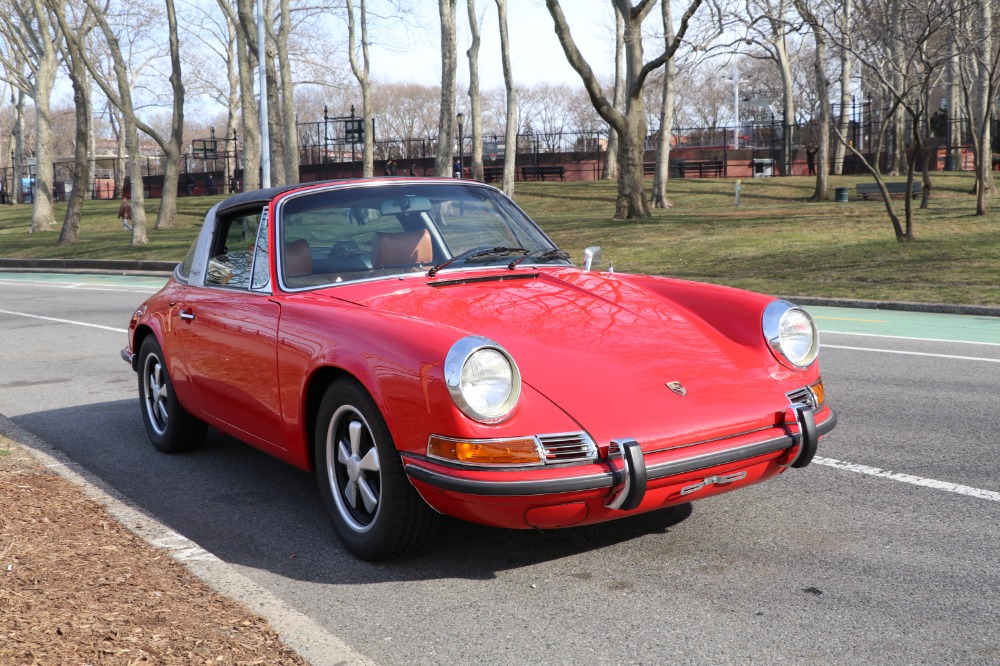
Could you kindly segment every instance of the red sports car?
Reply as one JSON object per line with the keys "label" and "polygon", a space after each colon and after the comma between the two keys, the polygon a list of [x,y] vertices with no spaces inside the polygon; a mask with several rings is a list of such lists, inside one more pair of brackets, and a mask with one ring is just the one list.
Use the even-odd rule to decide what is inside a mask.
{"label": "red sports car", "polygon": [[365,560],[394,557],[416,548],[429,537],[439,513],[499,527],[549,529],[604,521],[730,491],[809,464],[820,437],[835,427],[836,417],[826,404],[817,358],[819,334],[809,314],[795,305],[758,294],[667,278],[606,272],[577,267],[510,199],[491,186],[462,180],[384,179],[317,183],[245,192],[211,208],[198,238],[165,287],[135,310],[123,356],[137,372],[141,412],[150,439],[161,452],[176,452],[198,446],[211,426],[303,469],[314,470],[335,531],[349,551]]}

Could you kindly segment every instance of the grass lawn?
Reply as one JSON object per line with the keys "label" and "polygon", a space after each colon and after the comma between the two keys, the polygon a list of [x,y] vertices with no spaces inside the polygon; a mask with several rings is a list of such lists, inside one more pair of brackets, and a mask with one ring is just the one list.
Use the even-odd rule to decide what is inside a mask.
{"label": "grass lawn", "polygon": [[[929,210],[914,209],[916,241],[896,243],[882,200],[832,202],[834,187],[849,187],[852,200],[856,182],[870,182],[868,177],[831,177],[831,202],[809,203],[814,181],[806,177],[742,180],[742,206],[735,207],[733,179],[674,179],[667,185],[673,208],[655,211],[651,219],[632,222],[611,222],[616,184],[604,182],[562,183],[518,183],[515,198],[555,241],[580,261],[585,245],[601,245],[617,271],[659,274],[735,286],[773,294],[989,305],[1000,305],[1000,211],[976,217],[971,173],[936,173]],[[129,232],[122,231],[116,218],[117,202],[87,201],[79,244],[56,246],[65,205],[56,206],[56,231],[29,235],[30,206],[0,206],[0,257],[180,260],[196,234],[205,211],[222,197],[179,198],[176,229],[167,231],[152,230],[159,200],[148,200],[149,245],[131,249]],[[893,199],[902,217],[903,199]]]}

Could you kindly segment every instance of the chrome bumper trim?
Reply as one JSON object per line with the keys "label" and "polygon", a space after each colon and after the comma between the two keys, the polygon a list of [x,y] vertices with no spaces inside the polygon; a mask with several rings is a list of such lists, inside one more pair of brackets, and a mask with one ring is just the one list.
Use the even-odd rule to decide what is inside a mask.
{"label": "chrome bumper trim", "polygon": [[[520,496],[540,496],[594,490],[611,490],[616,484],[615,474],[609,469],[585,475],[551,479],[508,481],[490,481],[458,478],[425,468],[415,459],[404,457],[404,469],[411,478],[442,490],[472,495],[495,497]],[[651,481],[777,452],[799,444],[801,437],[797,434],[788,434],[762,441],[737,447],[646,466],[647,481]],[[816,426],[817,436],[825,435],[835,427],[837,420],[836,414],[831,410],[829,418]]]}

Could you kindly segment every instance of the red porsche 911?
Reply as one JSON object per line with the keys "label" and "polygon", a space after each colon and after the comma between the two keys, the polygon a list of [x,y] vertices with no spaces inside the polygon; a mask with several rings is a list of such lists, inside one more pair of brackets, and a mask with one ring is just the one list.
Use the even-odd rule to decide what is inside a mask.
{"label": "red porsche 911", "polygon": [[818,332],[810,314],[789,302],[721,286],[593,269],[594,247],[579,268],[508,198],[494,187],[460,179],[392,179],[312,183],[247,192],[228,198],[210,210],[196,242],[163,289],[135,310],[123,356],[137,372],[142,417],[152,443],[164,453],[191,449],[203,441],[208,425],[301,468],[314,470],[335,531],[348,551],[363,559],[393,558],[422,545],[442,514],[504,528],[547,529],[607,521],[737,489],[807,465],[837,418],[827,405],[818,363]]}

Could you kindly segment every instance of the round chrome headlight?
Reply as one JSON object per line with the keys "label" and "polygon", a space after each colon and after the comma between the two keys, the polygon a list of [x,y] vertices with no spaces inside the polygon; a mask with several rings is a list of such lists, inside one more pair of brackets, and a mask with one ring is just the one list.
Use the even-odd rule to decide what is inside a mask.
{"label": "round chrome headlight", "polygon": [[764,336],[777,359],[787,366],[797,369],[805,369],[816,359],[819,349],[819,337],[817,328],[811,316],[803,309],[785,301],[774,301],[765,308],[762,324]]}
{"label": "round chrome headlight", "polygon": [[455,403],[464,414],[477,421],[484,423],[496,423],[505,419],[513,410],[519,398],[521,387],[521,378],[517,367],[511,356],[495,342],[479,336],[468,336],[456,342],[447,354],[444,367],[446,384]]}

